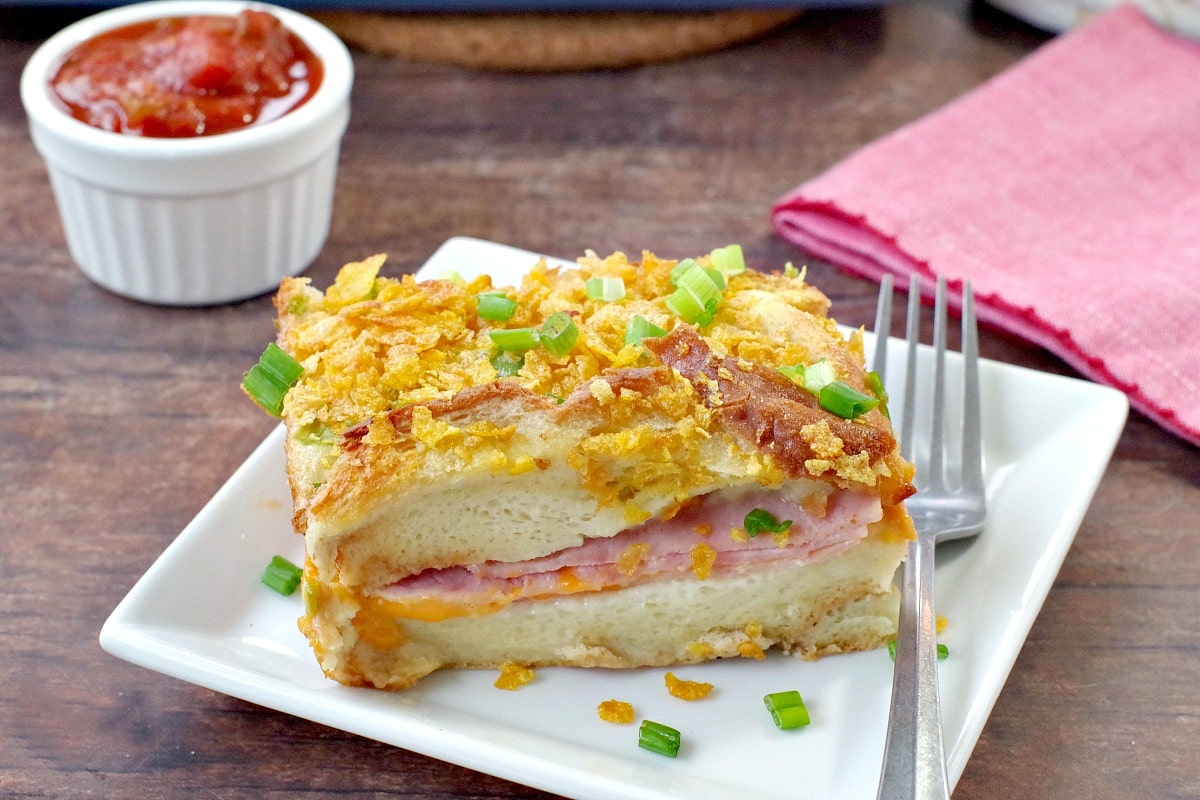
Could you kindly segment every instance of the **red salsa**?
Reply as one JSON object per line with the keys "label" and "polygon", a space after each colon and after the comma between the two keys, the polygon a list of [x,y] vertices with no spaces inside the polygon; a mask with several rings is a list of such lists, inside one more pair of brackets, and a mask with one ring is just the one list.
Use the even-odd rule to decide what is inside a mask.
{"label": "red salsa", "polygon": [[322,63],[298,37],[286,29],[275,16],[261,11],[245,10],[235,17],[197,16],[161,19],[124,26],[87,40],[71,51],[50,85],[75,118],[102,130],[149,137],[187,137],[212,135],[269,122],[304,104],[317,90],[323,75]]}

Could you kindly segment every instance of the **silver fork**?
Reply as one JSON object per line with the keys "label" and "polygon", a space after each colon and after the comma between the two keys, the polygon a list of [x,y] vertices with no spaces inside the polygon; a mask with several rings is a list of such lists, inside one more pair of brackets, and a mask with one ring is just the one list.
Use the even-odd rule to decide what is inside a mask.
{"label": "silver fork", "polygon": [[[917,493],[905,502],[919,537],[909,545],[904,570],[890,711],[878,800],[947,800],[949,792],[938,687],[934,593],[935,546],[939,542],[976,535],[983,530],[986,514],[982,443],[977,332],[971,286],[965,285],[962,306],[962,363],[961,412],[952,417],[962,432],[956,443],[947,429],[946,319],[946,279],[940,278],[936,287],[933,373],[928,377],[918,375],[918,346],[920,330],[920,282],[915,274],[910,282],[907,318],[907,351],[900,435],[902,453],[915,463]],[[886,378],[887,343],[892,301],[892,276],[885,276],[881,286],[875,329],[877,333],[873,369]],[[917,427],[916,390],[918,381],[927,381],[932,387],[928,445],[913,450],[913,441]]]}

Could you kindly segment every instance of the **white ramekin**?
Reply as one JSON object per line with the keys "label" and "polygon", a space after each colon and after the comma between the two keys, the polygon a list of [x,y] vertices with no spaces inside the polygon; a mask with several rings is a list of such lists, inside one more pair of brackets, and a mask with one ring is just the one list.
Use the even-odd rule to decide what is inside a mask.
{"label": "white ramekin", "polygon": [[[51,37],[32,55],[23,72],[20,89],[34,144],[45,160],[72,258],[94,282],[118,294],[154,304],[207,305],[249,298],[277,288],[282,278],[301,273],[316,257],[328,236],[340,142],[348,121],[353,68],[347,49],[331,31],[308,17],[281,7],[238,0],[157,0],[107,10],[73,24]],[[94,128],[71,117],[53,97],[49,82],[73,47],[107,30],[150,19],[196,15],[234,15],[245,8],[269,11],[305,42],[323,64],[324,75],[317,91],[305,104],[278,119],[262,125],[206,137],[154,138],[123,135]]]}

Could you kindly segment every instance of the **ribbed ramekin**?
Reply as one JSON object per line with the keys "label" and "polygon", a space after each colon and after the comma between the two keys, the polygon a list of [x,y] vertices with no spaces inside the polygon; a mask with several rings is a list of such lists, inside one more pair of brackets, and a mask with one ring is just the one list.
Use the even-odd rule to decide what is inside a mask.
{"label": "ribbed ramekin", "polygon": [[[237,0],[157,0],[107,10],[78,22],[53,35],[32,55],[21,76],[21,95],[35,146],[45,160],[71,256],[89,278],[112,292],[142,301],[173,305],[205,305],[236,301],[274,290],[283,278],[301,273],[316,258],[328,237],[340,143],[349,118],[353,66],[347,49],[331,31],[308,17],[281,7]],[[71,117],[55,99],[49,84],[67,53],[80,43],[106,31],[150,19],[196,15],[234,15],[246,7],[271,12],[322,60],[324,76],[315,94],[300,107],[269,123],[211,136],[167,139],[123,135],[94,128]]]}

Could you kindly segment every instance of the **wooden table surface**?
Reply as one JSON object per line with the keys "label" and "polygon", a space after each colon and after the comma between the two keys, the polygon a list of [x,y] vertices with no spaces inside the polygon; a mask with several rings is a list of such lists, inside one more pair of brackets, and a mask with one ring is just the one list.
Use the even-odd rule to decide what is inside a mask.
{"label": "wooden table surface", "polygon": [[[130,665],[101,651],[96,634],[117,602],[275,424],[242,398],[238,381],[273,332],[268,298],[208,309],[159,308],[120,299],[89,283],[68,257],[44,167],[29,140],[17,93],[19,71],[37,43],[71,15],[0,11],[0,509],[0,798],[548,798],[544,793],[262,708]],[[759,42],[707,57],[625,71],[549,76],[482,74],[357,54],[353,116],[343,149],[332,235],[309,274],[322,286],[342,263],[376,252],[390,252],[392,269],[411,270],[451,235],[472,235],[567,257],[590,249],[687,255],[739,241],[753,263],[774,268],[802,257],[772,233],[767,212],[773,199],[851,152],[971,89],[1043,43],[1047,37],[983,6],[949,3],[813,13]],[[955,794],[956,798],[1195,798],[1200,796],[1200,464],[1197,452],[1134,413],[1041,615],[1037,619]],[[810,279],[829,293],[841,322],[869,324],[875,288],[810,259]],[[985,330],[981,348],[989,358],[1065,374],[1071,370],[1034,346]]]}

